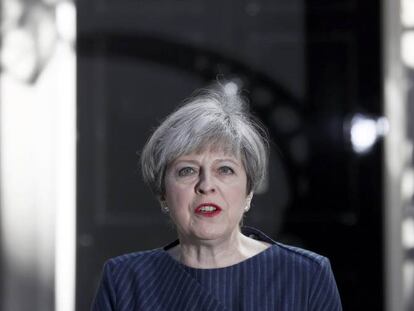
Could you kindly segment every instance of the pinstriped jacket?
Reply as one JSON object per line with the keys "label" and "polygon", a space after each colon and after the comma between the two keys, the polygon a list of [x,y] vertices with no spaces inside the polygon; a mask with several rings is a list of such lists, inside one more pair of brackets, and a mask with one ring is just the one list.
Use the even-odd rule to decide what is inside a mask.
{"label": "pinstriped jacket", "polygon": [[341,303],[335,280],[328,259],[312,252],[275,242],[258,230],[251,228],[244,228],[243,233],[273,244],[268,249],[240,263],[229,267],[216,269],[196,269],[185,266],[173,259],[165,250],[179,243],[175,242],[166,247],[153,250],[128,254],[111,259],[104,266],[101,282],[91,309],[95,311],[188,311],[222,311],[226,310],[265,311],[342,311]]}

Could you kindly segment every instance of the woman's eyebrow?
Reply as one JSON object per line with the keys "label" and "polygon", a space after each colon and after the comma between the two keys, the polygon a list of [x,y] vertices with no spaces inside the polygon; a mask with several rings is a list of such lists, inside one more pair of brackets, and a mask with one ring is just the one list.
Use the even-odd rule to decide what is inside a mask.
{"label": "woman's eyebrow", "polygon": [[238,162],[236,159],[230,158],[219,158],[221,159],[217,159],[213,162],[230,162],[238,166],[240,166],[239,160]]}
{"label": "woman's eyebrow", "polygon": [[184,163],[189,163],[198,165],[199,163],[199,161],[190,159],[178,159],[174,161],[173,164],[174,165],[176,165]]}

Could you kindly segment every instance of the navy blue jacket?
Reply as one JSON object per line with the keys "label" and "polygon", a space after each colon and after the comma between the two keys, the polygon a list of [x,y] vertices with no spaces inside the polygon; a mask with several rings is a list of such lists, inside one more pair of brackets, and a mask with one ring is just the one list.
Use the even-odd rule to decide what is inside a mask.
{"label": "navy blue jacket", "polygon": [[222,311],[226,310],[263,311],[342,311],[339,294],[328,259],[320,255],[298,248],[275,242],[257,230],[248,229],[248,234],[272,244],[268,249],[242,262],[229,267],[214,269],[198,269],[187,267],[173,259],[166,251],[170,247],[177,245],[177,241],[164,248],[128,254],[111,259],[105,264],[100,285],[92,306],[93,311],[162,311],[166,310],[171,311]]}

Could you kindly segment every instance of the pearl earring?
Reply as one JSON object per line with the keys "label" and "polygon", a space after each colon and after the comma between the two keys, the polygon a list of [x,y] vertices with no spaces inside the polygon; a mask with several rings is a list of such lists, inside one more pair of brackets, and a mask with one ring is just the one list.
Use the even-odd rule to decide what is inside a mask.
{"label": "pearl earring", "polygon": [[248,212],[250,210],[252,197],[253,195],[254,194],[250,193],[247,198],[247,203],[244,209],[245,212]]}
{"label": "pearl earring", "polygon": [[170,213],[169,212],[169,208],[166,202],[167,201],[161,201],[161,211],[166,214]]}

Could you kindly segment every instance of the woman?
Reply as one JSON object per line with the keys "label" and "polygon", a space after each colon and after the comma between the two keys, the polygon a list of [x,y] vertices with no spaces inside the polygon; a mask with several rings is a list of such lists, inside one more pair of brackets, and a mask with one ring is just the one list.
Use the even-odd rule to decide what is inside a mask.
{"label": "woman", "polygon": [[254,192],[266,174],[268,149],[265,132],[252,117],[240,96],[226,93],[221,87],[204,91],[191,99],[167,118],[155,131],[145,146],[141,156],[143,177],[159,200],[163,212],[168,213],[177,230],[178,240],[162,248],[129,254],[111,259],[105,264],[102,280],[93,305],[93,310],[180,310],[212,310],[301,310],[342,310],[338,292],[328,259],[312,252],[278,243],[256,229],[239,227],[244,214],[248,211]]}

